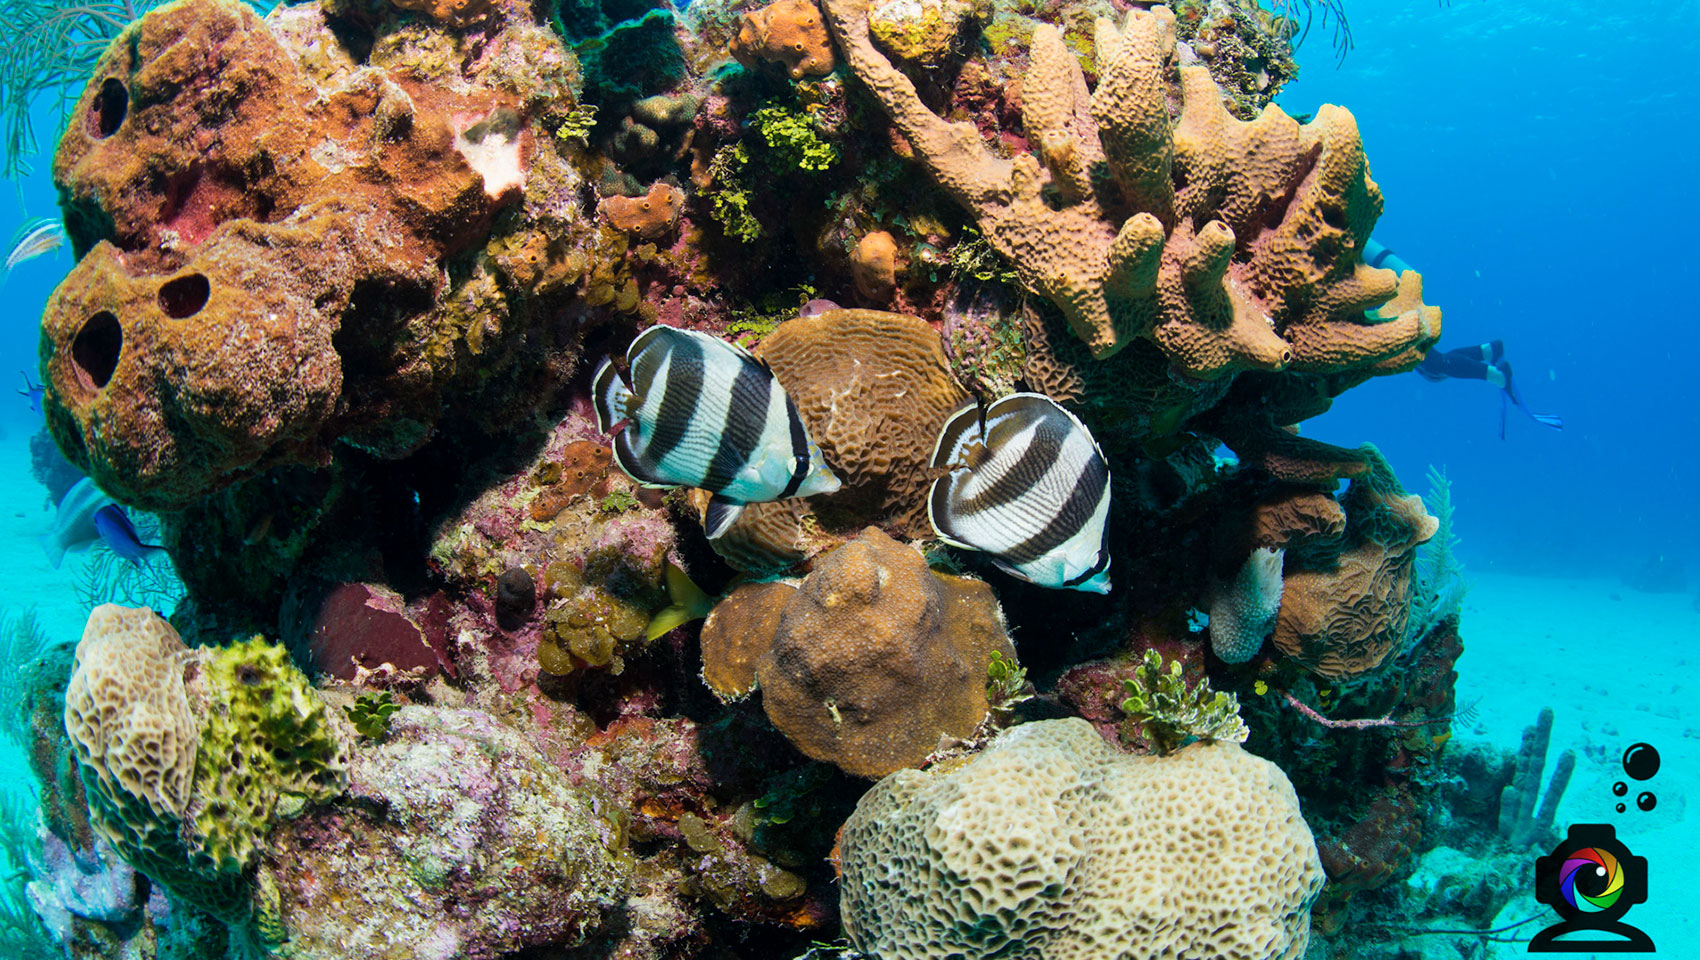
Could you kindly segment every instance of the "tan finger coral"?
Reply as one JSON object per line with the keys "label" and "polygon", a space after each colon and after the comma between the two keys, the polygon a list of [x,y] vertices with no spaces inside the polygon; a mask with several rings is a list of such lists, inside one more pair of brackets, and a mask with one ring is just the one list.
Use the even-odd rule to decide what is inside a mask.
{"label": "tan finger coral", "polygon": [[1388,464],[1372,444],[1359,448],[1369,467],[1364,476],[1353,480],[1341,499],[1346,515],[1345,536],[1330,543],[1310,544],[1297,554],[1289,550],[1284,590],[1272,640],[1277,647],[1322,677],[1345,680],[1378,668],[1405,641],[1416,547],[1434,535],[1439,521],[1426,513],[1420,497],[1404,492]]}
{"label": "tan finger coral", "polygon": [[[1152,340],[1184,375],[1206,380],[1249,369],[1331,372],[1384,363],[1438,337],[1437,317],[1417,309],[1374,323],[1364,316],[1395,296],[1395,274],[1363,265],[1359,257],[1383,203],[1369,176],[1354,118],[1344,109],[1327,105],[1302,126],[1272,105],[1249,123],[1232,118],[1205,66],[1181,66],[1178,92],[1169,86],[1175,51],[1173,15],[1164,7],[1131,11],[1122,26],[1100,19],[1096,29],[1097,87],[1089,93],[1081,68],[1055,26],[1035,28],[1021,94],[1030,152],[1006,161],[987,148],[973,124],[943,120],[924,104],[913,82],[892,64],[870,35],[868,0],[826,0],[828,18],[850,64],[939,183],[974,214],[985,237],[1011,262],[1024,283],[1056,304],[1096,357],[1108,357],[1136,337]],[[1169,103],[1177,95],[1182,105],[1178,121],[1171,122]]]}
{"label": "tan finger coral", "polygon": [[899,770],[864,795],[840,835],[844,927],[855,948],[887,960],[987,960],[997,956],[1036,960],[1099,960],[1110,957],[1197,957],[1215,960],[1290,960],[1306,953],[1310,905],[1324,884],[1323,869],[1291,784],[1278,767],[1227,742],[1196,743],[1166,757],[1129,757],[1112,748],[1082,719],[1027,723],[1005,733],[964,765],[925,772]]}
{"label": "tan finger coral", "polygon": [[868,523],[880,523],[914,537],[927,536],[926,491],[934,476],[929,465],[933,446],[944,421],[969,398],[951,375],[938,332],[918,318],[871,310],[834,310],[786,321],[762,341],[756,353],[772,367],[834,472],[845,482],[842,490],[830,496],[811,498],[809,505],[827,527],[853,531]]}
{"label": "tan finger coral", "polygon": [[919,553],[870,527],[857,539],[831,552],[785,601],[770,648],[755,671],[768,718],[801,752],[860,776],[875,777],[919,763],[939,745],[941,736],[966,738],[987,715],[987,668],[993,653],[1015,658],[994,593],[984,582],[933,574]]}

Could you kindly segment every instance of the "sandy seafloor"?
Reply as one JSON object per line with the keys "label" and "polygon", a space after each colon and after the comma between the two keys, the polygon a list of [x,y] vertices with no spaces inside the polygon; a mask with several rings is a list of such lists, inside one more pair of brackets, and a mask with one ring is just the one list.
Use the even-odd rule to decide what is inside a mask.
{"label": "sandy seafloor", "polygon": [[[1478,701],[1475,722],[1455,730],[1455,743],[1484,738],[1502,749],[1516,749],[1523,730],[1545,705],[1556,711],[1548,768],[1566,746],[1578,751],[1576,772],[1558,814],[1558,823],[1599,822],[1614,824],[1620,840],[1649,861],[1649,899],[1624,918],[1652,935],[1661,957],[1700,957],[1700,811],[1689,813],[1689,797],[1700,803],[1700,714],[1692,702],[1700,687],[1694,673],[1700,661],[1700,614],[1693,594],[1649,594],[1603,579],[1560,579],[1473,572],[1461,619],[1465,653],[1459,661],[1458,703]],[[0,443],[0,583],[0,609],[12,614],[32,604],[52,638],[75,641],[86,615],[73,590],[75,571],[84,558],[73,553],[57,571],[49,565],[36,540],[52,524],[43,489],[30,476],[27,430],[11,420]],[[1659,798],[1655,810],[1645,814],[1631,803],[1624,814],[1615,813],[1611,784],[1625,778],[1618,767],[1622,750],[1634,742],[1651,742],[1663,756],[1660,773],[1645,784],[1633,784],[1628,799],[1647,788]],[[17,790],[28,775],[7,743],[0,783]],[[1418,957],[1439,957],[1442,937],[1406,937]],[[1523,919],[1536,910],[1531,901],[1513,901],[1501,915],[1500,924]],[[1523,943],[1490,945],[1489,958],[1527,956]],[[1430,872],[1419,868],[1413,884]]]}

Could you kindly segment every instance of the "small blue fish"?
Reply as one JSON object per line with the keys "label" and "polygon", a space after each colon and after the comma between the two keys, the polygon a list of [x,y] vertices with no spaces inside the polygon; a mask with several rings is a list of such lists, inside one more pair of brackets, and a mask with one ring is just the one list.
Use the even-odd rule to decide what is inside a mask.
{"label": "small blue fish", "polygon": [[109,504],[97,510],[93,516],[93,523],[101,538],[113,552],[139,567],[149,551],[163,551],[165,547],[141,542],[137,530],[123,509],[115,504]]}
{"label": "small blue fish", "polygon": [[13,242],[5,261],[5,269],[8,273],[18,265],[26,261],[58,249],[64,242],[66,237],[63,225],[57,218],[41,218],[26,223],[13,238]]}
{"label": "small blue fish", "polygon": [[830,493],[839,489],[842,483],[827,467],[816,444],[812,442],[796,408],[770,370],[742,348],[702,333],[657,325],[642,331],[627,351],[632,385],[624,384],[611,362],[605,359],[595,374],[592,391],[600,430],[614,433],[613,454],[620,468],[643,485],[654,487],[693,486],[712,493],[704,524],[708,538],[717,538],[727,530],[746,504]]}
{"label": "small blue fish", "polygon": [[28,398],[33,412],[42,413],[42,403],[45,389],[44,385],[33,383],[26,372],[20,371],[26,388],[17,391],[20,395]]}
{"label": "small blue fish", "polygon": [[99,510],[115,503],[89,478],[85,477],[72,486],[60,501],[52,530],[37,539],[53,567],[59,568],[66,552],[87,547],[101,538],[101,532],[96,525],[95,516]]}

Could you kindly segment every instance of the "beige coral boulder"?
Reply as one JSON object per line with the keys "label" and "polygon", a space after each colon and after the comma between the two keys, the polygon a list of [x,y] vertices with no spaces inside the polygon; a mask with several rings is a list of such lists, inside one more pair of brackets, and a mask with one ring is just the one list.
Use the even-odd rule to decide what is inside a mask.
{"label": "beige coral boulder", "polygon": [[745,585],[720,604],[703,631],[704,677],[722,696],[735,697],[749,692],[749,663],[757,647],[766,646],[753,671],[770,721],[802,752],[860,776],[875,777],[922,762],[945,738],[967,738],[987,715],[987,668],[994,652],[1015,659],[996,597],[984,582],[933,573],[918,552],[869,527],[858,538],[828,554],[797,588],[772,584]]}
{"label": "beige coral boulder", "polygon": [[1015,956],[1035,960],[1101,960],[1114,957],[1197,957],[1215,960],[1289,960],[1303,955],[1309,940],[1309,907],[1325,883],[1318,853],[1289,780],[1276,766],[1229,743],[1196,743],[1168,757],[1132,757],[1111,748],[1084,720],[1066,719],[1027,724],[1009,731],[964,765],[925,772],[903,770],[884,779],[863,797],[841,833],[842,907],[846,932],[857,949],[888,960],[977,960]]}

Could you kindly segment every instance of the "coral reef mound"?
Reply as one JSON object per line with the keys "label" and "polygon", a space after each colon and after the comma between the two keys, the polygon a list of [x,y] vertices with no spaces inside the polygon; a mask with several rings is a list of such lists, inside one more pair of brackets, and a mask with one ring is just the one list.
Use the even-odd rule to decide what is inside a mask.
{"label": "coral reef mound", "polygon": [[901,771],[882,780],[863,798],[841,833],[842,903],[846,932],[858,949],[889,960],[933,960],[1019,956],[1052,960],[1112,957],[1209,957],[1221,960],[1271,960],[1303,956],[1309,940],[1309,909],[1325,881],[1315,845],[1291,785],[1277,767],[1228,743],[1197,743],[1167,757],[1131,757],[1114,750],[1082,719],[1028,723],[1007,732],[966,764],[930,772]]}
{"label": "coral reef mound", "polygon": [[835,514],[843,527],[847,514],[858,530],[865,523],[887,523],[896,531],[915,538],[929,536],[926,489],[935,475],[928,469],[932,450],[944,421],[969,398],[951,375],[939,334],[918,318],[871,310],[831,310],[785,322],[761,342],[758,355],[771,365],[844,487],[837,493],[811,500],[810,505],[830,525]]}
{"label": "coral reef mound", "polygon": [[318,809],[278,830],[262,871],[279,893],[279,915],[291,936],[287,955],[305,960],[358,956],[375,960],[404,960],[419,956],[497,957],[542,944],[570,945],[582,942],[623,899],[630,870],[623,818],[588,788],[573,787],[520,733],[479,711],[431,709],[408,705],[391,718],[384,740],[355,751],[349,763],[349,804]]}
{"label": "coral reef mound", "polygon": [[[994,651],[1013,660],[1015,654],[991,589],[983,582],[934,574],[917,551],[870,527],[857,539],[826,556],[785,603],[770,647],[755,672],[768,718],[801,752],[861,776],[877,777],[921,762],[946,737],[967,738],[987,715],[987,670]],[[708,664],[705,676],[736,675],[735,664]],[[719,652],[705,643],[705,657]]]}
{"label": "coral reef mound", "polygon": [[147,609],[127,609],[108,604],[96,609],[88,621],[66,692],[65,721],[89,801],[92,826],[133,865],[175,895],[245,931],[252,920],[263,935],[275,916],[275,906],[248,874],[283,804],[297,810],[305,803],[330,801],[344,790],[344,755],[330,728],[323,705],[282,649],[257,638],[224,649],[186,647],[171,626]]}

